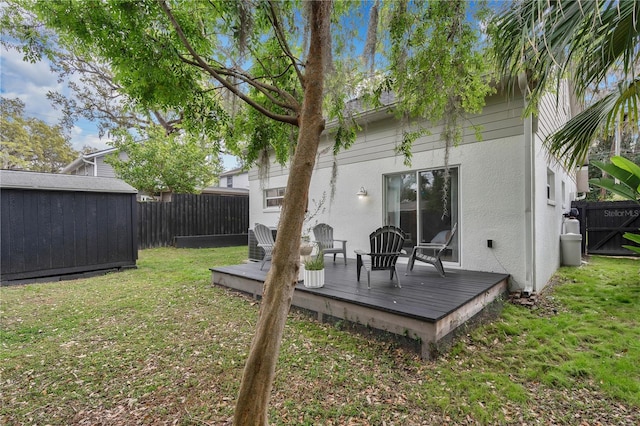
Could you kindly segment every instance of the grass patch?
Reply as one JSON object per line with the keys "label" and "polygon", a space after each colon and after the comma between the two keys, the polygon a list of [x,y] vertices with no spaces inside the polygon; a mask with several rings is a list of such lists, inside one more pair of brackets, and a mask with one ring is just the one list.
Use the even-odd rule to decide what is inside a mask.
{"label": "grass patch", "polygon": [[[554,309],[530,309],[508,304],[497,321],[472,329],[437,361],[425,362],[396,345],[339,329],[338,325],[320,324],[294,311],[287,322],[269,416],[272,424],[523,424],[575,424],[583,421],[606,424],[640,424],[640,331],[637,312],[640,305],[640,261],[632,259],[592,258],[586,267],[559,269],[549,290],[540,297]],[[88,279],[1,288],[0,424],[222,424],[230,419],[259,308],[257,301],[211,285],[209,267],[243,262],[247,247],[211,249],[153,249],[141,251],[137,269]]]}

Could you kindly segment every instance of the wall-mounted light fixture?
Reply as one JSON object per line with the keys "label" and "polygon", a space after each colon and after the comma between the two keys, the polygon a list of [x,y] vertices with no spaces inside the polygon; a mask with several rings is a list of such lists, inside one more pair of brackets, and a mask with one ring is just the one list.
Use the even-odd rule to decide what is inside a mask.
{"label": "wall-mounted light fixture", "polygon": [[362,198],[367,196],[367,192],[364,187],[361,187],[357,193],[355,194],[360,198]]}

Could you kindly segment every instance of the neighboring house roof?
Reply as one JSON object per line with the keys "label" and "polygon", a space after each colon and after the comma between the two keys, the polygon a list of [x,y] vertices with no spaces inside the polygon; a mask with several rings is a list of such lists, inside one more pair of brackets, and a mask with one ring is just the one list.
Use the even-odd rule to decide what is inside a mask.
{"label": "neighboring house roof", "polygon": [[87,154],[82,154],[75,160],[68,165],[63,168],[60,173],[67,174],[72,172],[82,166],[87,162],[91,163],[91,159],[92,160],[98,157],[102,157],[107,155],[116,151],[116,148],[109,148],[107,149]]}
{"label": "neighboring house roof", "polygon": [[234,195],[249,195],[249,189],[239,188],[218,187],[214,186],[210,186],[203,189],[200,193],[207,194],[211,194]]}
{"label": "neighboring house roof", "polygon": [[0,188],[7,189],[27,189],[69,191],[92,192],[129,193],[137,193],[137,190],[123,181],[118,179],[60,174],[55,174],[21,171],[0,170]]}
{"label": "neighboring house roof", "polygon": [[244,173],[248,173],[248,171],[244,170],[241,168],[235,168],[224,172],[219,175],[221,177],[232,176],[239,175]]}

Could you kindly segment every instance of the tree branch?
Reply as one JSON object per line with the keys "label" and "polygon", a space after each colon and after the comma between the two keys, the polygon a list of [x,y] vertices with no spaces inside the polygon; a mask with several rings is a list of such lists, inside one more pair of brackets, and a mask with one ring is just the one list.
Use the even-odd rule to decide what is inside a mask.
{"label": "tree branch", "polygon": [[[266,96],[275,104],[296,113],[299,111],[300,106],[297,100],[292,95],[285,91],[283,91],[274,86],[260,81],[261,78],[268,78],[266,77],[257,77],[253,78],[246,74],[237,70],[229,69],[219,69],[220,74],[239,78],[241,80],[253,86]],[[270,93],[274,92],[283,97],[287,98],[290,103],[279,100]],[[271,76],[271,78],[276,78],[279,76]],[[287,71],[285,70],[281,75]]]}
{"label": "tree branch", "polygon": [[[288,109],[297,114],[299,110],[300,106],[296,99],[287,92],[280,90],[276,87],[259,81],[260,78],[268,78],[266,77],[258,77],[254,78],[240,71],[228,68],[224,68],[216,70],[220,75],[224,75],[230,77],[235,77],[244,82],[252,86],[263,94],[273,103],[278,106]],[[179,59],[185,63],[205,70],[200,63],[190,59],[177,52]],[[270,93],[274,92],[283,97],[286,97],[292,103],[288,103],[279,100]],[[237,83],[228,83],[235,87],[237,87]]]}
{"label": "tree branch", "polygon": [[269,0],[269,9],[271,20],[272,25],[274,29],[277,39],[282,49],[285,53],[291,60],[291,63],[295,70],[300,82],[302,87],[304,88],[305,84],[304,76],[300,70],[297,65],[297,59],[293,55],[286,41],[283,31],[276,14],[275,6],[272,0]]}
{"label": "tree branch", "polygon": [[180,118],[173,120],[168,120],[160,114],[160,112],[153,110],[152,112],[158,122],[165,130],[168,135],[177,131],[175,125],[182,121],[182,115]]}
{"label": "tree branch", "polygon": [[[182,44],[189,52],[193,57],[199,66],[236,96],[255,109],[262,114],[276,121],[291,124],[297,126],[300,124],[297,116],[293,116],[275,113],[252,99],[241,91],[224,77],[220,72],[209,65],[195,50],[186,37],[180,25],[175,18],[165,0],[158,0],[159,4],[175,30]],[[257,87],[254,79],[246,82],[255,87]],[[287,108],[296,111],[292,105]]]}

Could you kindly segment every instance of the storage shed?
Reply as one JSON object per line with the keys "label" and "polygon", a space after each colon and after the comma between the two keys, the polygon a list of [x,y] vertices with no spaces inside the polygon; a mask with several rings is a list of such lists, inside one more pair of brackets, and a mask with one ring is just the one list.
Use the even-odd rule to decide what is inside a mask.
{"label": "storage shed", "polygon": [[2,284],[39,280],[46,281],[73,278],[127,268],[135,268],[137,258],[136,189],[118,179],[2,170],[0,174],[0,277]]}

